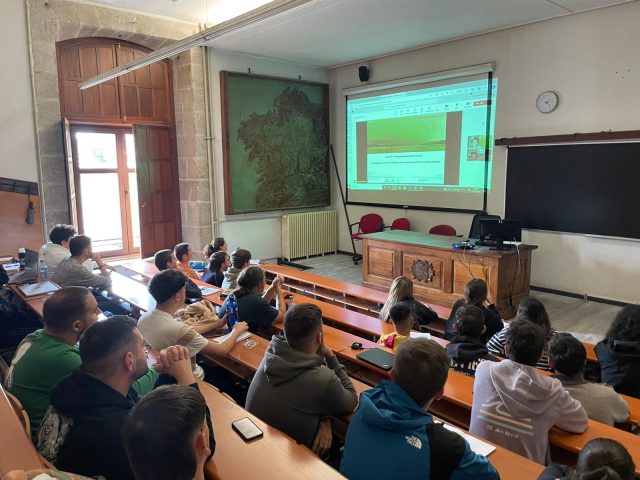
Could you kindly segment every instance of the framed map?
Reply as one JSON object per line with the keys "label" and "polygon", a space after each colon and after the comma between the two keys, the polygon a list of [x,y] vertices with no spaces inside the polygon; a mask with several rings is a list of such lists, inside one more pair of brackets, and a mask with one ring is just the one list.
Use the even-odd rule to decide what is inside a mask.
{"label": "framed map", "polygon": [[222,71],[220,75],[222,103],[222,121],[225,197],[225,214],[232,214],[325,206],[330,204],[329,172],[329,145],[328,84],[318,83],[232,72]]}

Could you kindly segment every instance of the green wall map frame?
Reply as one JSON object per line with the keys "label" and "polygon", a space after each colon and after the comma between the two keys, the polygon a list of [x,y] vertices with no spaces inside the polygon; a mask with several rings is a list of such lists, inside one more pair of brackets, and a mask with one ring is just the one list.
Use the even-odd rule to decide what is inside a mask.
{"label": "green wall map frame", "polygon": [[225,214],[233,214],[325,206],[330,204],[328,84],[225,71],[221,71],[222,121],[225,198]]}

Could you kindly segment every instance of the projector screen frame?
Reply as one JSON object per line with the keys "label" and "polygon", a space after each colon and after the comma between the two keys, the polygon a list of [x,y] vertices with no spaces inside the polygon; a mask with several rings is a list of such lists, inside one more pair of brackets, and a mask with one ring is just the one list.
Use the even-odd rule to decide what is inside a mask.
{"label": "projector screen frame", "polygon": [[[487,92],[488,106],[486,110],[486,138],[491,139],[491,127],[490,122],[495,103],[492,95],[493,73],[495,69],[495,62],[488,63],[416,76],[403,78],[385,82],[380,82],[360,87],[347,88],[342,90],[345,103],[345,124],[348,129],[348,112],[347,103],[350,95],[356,95],[401,87],[409,87],[417,85],[432,83],[482,74],[487,74]],[[352,205],[409,210],[437,211],[451,213],[476,214],[487,214],[488,194],[488,180],[490,160],[489,155],[490,150],[489,142],[485,142],[485,167],[482,209],[445,207],[371,202],[353,201],[349,200],[348,161],[348,143],[345,141],[345,205]]]}

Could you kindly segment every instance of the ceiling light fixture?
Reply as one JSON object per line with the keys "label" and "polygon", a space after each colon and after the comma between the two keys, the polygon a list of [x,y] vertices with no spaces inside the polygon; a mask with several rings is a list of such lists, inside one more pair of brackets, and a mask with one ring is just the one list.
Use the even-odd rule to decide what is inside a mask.
{"label": "ceiling light fixture", "polygon": [[127,64],[108,71],[84,81],[79,84],[80,90],[85,90],[140,68],[176,55],[185,51],[202,45],[210,41],[241,30],[267,20],[271,18],[315,2],[319,0],[281,0],[272,2],[227,21],[186,38],[164,48],[151,52],[147,55]]}

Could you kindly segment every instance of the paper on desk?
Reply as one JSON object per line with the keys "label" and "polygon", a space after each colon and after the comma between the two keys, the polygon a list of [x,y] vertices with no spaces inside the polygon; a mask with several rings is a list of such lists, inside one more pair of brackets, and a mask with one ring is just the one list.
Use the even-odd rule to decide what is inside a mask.
{"label": "paper on desk", "polygon": [[[251,332],[242,332],[244,333],[240,334],[236,340],[236,344],[242,341],[251,336]],[[220,343],[224,342],[232,333],[228,333],[228,334],[219,337],[211,338],[211,340]]]}
{"label": "paper on desk", "polygon": [[28,297],[45,294],[50,292],[54,292],[60,289],[58,286],[48,281],[44,281],[33,284],[27,285],[21,285],[18,287],[24,295]]}
{"label": "paper on desk", "polygon": [[431,334],[427,332],[410,331],[410,338],[422,338],[431,339]]}
{"label": "paper on desk", "polygon": [[471,450],[475,453],[480,455],[487,456],[491,453],[496,450],[496,447],[481,440],[467,433],[456,427],[444,423],[444,427],[449,430],[462,436],[470,445]]}

